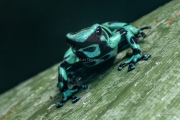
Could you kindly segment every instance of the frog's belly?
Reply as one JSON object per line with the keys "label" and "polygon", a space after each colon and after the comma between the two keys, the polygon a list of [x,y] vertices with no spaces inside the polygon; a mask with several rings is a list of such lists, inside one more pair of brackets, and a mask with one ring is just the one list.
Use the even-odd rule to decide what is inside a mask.
{"label": "frog's belly", "polygon": [[83,65],[87,67],[90,67],[95,66],[101,63],[106,61],[111,58],[116,56],[118,51],[118,47],[116,47],[116,48],[103,56],[97,59],[92,59],[94,58],[89,59],[85,59],[84,61],[82,60],[80,61],[83,61]]}

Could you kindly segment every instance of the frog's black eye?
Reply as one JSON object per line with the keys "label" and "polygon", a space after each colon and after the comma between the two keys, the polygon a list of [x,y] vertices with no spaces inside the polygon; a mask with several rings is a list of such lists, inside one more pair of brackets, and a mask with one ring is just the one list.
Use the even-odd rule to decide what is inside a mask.
{"label": "frog's black eye", "polygon": [[97,35],[101,35],[102,30],[100,26],[99,25],[96,29],[96,33]]}
{"label": "frog's black eye", "polygon": [[96,51],[94,50],[97,48],[93,47],[90,47],[83,49],[83,51],[90,52]]}

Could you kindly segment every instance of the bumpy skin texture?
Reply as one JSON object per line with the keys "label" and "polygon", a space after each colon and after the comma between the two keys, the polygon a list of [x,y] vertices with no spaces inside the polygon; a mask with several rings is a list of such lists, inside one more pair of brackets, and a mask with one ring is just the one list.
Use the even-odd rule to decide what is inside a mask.
{"label": "bumpy skin texture", "polygon": [[57,103],[57,107],[62,107],[65,102],[69,99],[72,98],[73,103],[77,102],[80,99],[72,95],[82,88],[86,90],[87,86],[88,85],[75,86],[71,89],[68,88],[68,74],[73,74],[72,72],[68,72],[69,69],[74,66],[81,64],[84,66],[88,67],[92,67],[97,65],[111,58],[116,56],[118,52],[118,46],[123,42],[121,41],[125,40],[127,44],[123,46],[129,45],[133,52],[133,53],[131,57],[128,61],[125,62],[120,64],[118,70],[122,70],[123,67],[129,64],[128,71],[130,71],[134,69],[135,68],[135,64],[138,60],[142,59],[146,60],[151,56],[148,54],[142,55],[142,52],[140,47],[135,36],[139,35],[139,33],[142,37],[146,37],[146,34],[141,30],[146,29],[150,29],[150,27],[148,26],[143,28],[139,28],[133,27],[133,26],[126,23],[114,22],[105,22],[107,23],[99,24],[95,24],[88,28],[83,29],[77,32],[72,32],[67,34],[67,43],[71,46],[67,51],[64,56],[64,60],[61,63],[58,69],[58,85],[57,85],[62,95],[62,101]]}

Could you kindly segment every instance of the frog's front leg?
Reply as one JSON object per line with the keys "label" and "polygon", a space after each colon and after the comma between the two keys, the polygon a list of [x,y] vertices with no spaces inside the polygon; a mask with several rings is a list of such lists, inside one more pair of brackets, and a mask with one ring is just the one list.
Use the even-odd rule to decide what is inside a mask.
{"label": "frog's front leg", "polygon": [[130,71],[134,69],[135,69],[135,64],[138,60],[143,59],[145,60],[149,58],[151,56],[148,54],[142,55],[142,52],[140,47],[138,43],[137,45],[137,37],[136,39],[134,35],[130,30],[126,29],[127,31],[126,37],[127,41],[133,52],[133,54],[131,58],[127,61],[123,63],[120,64],[118,70],[120,70],[125,66],[129,64],[128,71]]}
{"label": "frog's front leg", "polygon": [[72,98],[74,93],[78,91],[78,88],[74,89],[69,89],[68,86],[68,80],[66,71],[67,67],[65,67],[69,64],[65,61],[62,63],[61,64],[58,69],[58,87],[62,95],[62,101],[57,103],[57,107],[62,107],[65,102],[69,99]]}
{"label": "frog's front leg", "polygon": [[88,87],[86,85],[76,86],[75,86],[71,89],[68,88],[68,81],[67,72],[66,72],[68,68],[69,67],[75,64],[78,64],[79,60],[74,54],[72,54],[65,58],[64,60],[60,65],[58,68],[58,87],[62,95],[62,101],[57,103],[57,106],[58,108],[63,106],[65,102],[69,99],[72,99],[72,103],[73,103],[77,102],[80,98],[73,96],[74,93],[78,92],[78,89],[79,91],[82,87],[84,89]]}

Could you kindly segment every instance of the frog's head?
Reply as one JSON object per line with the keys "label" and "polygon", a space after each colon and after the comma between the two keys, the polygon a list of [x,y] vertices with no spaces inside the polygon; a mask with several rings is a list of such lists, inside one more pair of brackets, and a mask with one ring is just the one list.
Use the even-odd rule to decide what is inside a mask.
{"label": "frog's head", "polygon": [[67,39],[67,41],[68,45],[69,45],[75,50],[81,49],[83,48],[87,48],[95,44],[101,45],[105,45],[107,40],[109,40],[109,36],[111,35],[111,31],[107,28],[103,26],[98,24],[95,24],[90,27],[83,29],[77,32],[71,32],[66,35]]}

